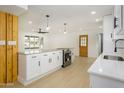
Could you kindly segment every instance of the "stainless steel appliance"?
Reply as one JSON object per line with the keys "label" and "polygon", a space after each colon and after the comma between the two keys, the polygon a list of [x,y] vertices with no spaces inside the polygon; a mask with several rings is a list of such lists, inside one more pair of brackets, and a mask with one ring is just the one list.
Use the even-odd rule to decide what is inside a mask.
{"label": "stainless steel appliance", "polygon": [[71,50],[67,48],[64,48],[63,51],[63,65],[62,66],[63,68],[69,65],[70,65],[72,60],[71,59]]}
{"label": "stainless steel appliance", "polygon": [[72,62],[72,54],[71,49],[67,48],[59,48],[57,49],[62,49],[63,51],[63,62],[62,66],[63,68],[71,64]]}

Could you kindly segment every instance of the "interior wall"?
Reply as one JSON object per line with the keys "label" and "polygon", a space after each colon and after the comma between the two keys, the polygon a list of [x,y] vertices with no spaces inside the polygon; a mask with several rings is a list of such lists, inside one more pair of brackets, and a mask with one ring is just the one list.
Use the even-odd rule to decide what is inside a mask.
{"label": "interior wall", "polygon": [[61,48],[66,47],[64,48],[68,47],[66,48],[70,47],[68,48],[74,48],[75,55],[78,56],[79,56],[79,35],[88,35],[88,57],[96,57],[98,56],[98,52],[96,51],[98,51],[97,46],[97,39],[96,35],[101,32],[99,31],[79,31],[75,32],[70,32],[66,34],[63,33],[53,34],[49,36],[49,40],[48,47],[51,48]]}
{"label": "interior wall", "polygon": [[[25,52],[25,49],[24,44],[25,40],[24,39],[25,35],[33,35],[41,37],[44,37],[44,48],[47,48],[49,46],[47,45],[48,43],[47,35],[40,34],[36,33],[39,31],[37,30],[38,31],[33,31],[32,24],[31,26],[30,24],[29,26],[28,21],[24,21],[27,20],[27,17],[24,16],[26,16],[30,17],[30,14],[26,14],[28,13],[24,14],[20,16],[19,17],[19,31],[18,38],[19,42],[18,40],[19,44],[19,50],[17,51],[21,52]],[[39,24],[34,25],[33,27],[38,28],[37,26]],[[26,22],[27,22],[27,23],[26,24]]]}
{"label": "interior wall", "polygon": [[[79,35],[88,34],[88,56],[91,57],[97,57],[98,53],[97,46],[97,41],[96,34],[100,33],[100,32],[96,27],[96,31],[95,29],[91,29],[91,28],[87,26],[87,29],[85,30],[82,25],[81,22],[74,21],[76,20],[76,19],[71,22],[71,23],[75,23],[77,25],[70,25],[70,23],[67,29],[68,33],[66,34],[63,33],[63,32],[64,29],[62,27],[60,32],[60,28],[57,28],[58,24],[60,24],[56,22],[58,22],[57,20],[51,28],[53,29],[50,29],[50,33],[45,35],[40,34],[39,35],[36,31],[38,31],[38,29],[40,22],[34,22],[31,24],[28,23],[30,17],[32,17],[34,21],[36,18],[37,20],[36,16],[33,16],[34,13],[30,12],[28,12],[20,16],[19,17],[19,52],[25,52],[24,45],[24,36],[27,35],[37,35],[41,37],[44,37],[44,49],[55,48],[61,48],[65,47],[74,48],[75,54],[75,55],[79,56]],[[82,26],[82,30],[80,29]],[[78,19],[80,19],[79,16]],[[35,27],[35,31],[34,30]],[[89,30],[90,29],[92,30]]]}

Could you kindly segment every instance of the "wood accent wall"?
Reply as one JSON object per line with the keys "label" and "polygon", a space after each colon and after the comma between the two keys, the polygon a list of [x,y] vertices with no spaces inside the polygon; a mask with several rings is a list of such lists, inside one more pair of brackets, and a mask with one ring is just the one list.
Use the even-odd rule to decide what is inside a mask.
{"label": "wood accent wall", "polygon": [[13,16],[13,25],[14,23],[13,28],[13,41],[16,41],[16,45],[14,46],[13,47],[13,82],[17,80],[18,68],[18,63],[17,65],[18,59],[18,17],[17,16]]}
{"label": "wood accent wall", "polygon": [[[4,83],[6,83],[6,46],[4,45],[2,46],[0,46],[0,82],[1,84],[0,85]],[[6,42],[6,13],[0,12],[0,41],[5,40]]]}
{"label": "wood accent wall", "polygon": [[[0,13],[0,41],[3,40],[7,41],[6,42],[6,45],[2,46],[0,44],[0,84],[5,83],[11,83],[16,81],[17,80],[18,64],[17,65],[18,61],[18,17],[13,15],[1,12]],[[9,46],[8,41],[16,41],[16,45],[10,45]]]}

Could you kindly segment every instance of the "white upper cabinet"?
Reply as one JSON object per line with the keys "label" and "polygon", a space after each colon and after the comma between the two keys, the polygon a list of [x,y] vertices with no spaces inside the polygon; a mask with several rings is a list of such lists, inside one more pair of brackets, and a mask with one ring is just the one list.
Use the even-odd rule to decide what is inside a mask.
{"label": "white upper cabinet", "polygon": [[109,52],[111,52],[109,53],[114,52],[114,48],[113,35],[112,36],[113,30],[113,16],[111,15],[106,15],[108,16],[104,16],[103,21],[103,52],[106,52],[104,53]]}
{"label": "white upper cabinet", "polygon": [[113,10],[114,20],[114,30],[113,35],[114,33],[114,39],[124,39],[124,6],[119,5],[115,5],[117,6],[114,6],[114,12]]}

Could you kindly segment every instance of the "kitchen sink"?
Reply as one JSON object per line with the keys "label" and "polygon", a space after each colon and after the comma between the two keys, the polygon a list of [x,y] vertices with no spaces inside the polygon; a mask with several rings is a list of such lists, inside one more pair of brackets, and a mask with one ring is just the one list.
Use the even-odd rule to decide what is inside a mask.
{"label": "kitchen sink", "polygon": [[104,57],[102,58],[109,60],[122,61],[124,61],[124,58],[119,56],[108,55],[104,55]]}

